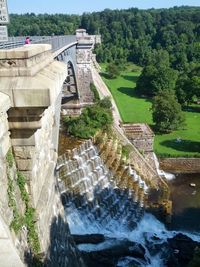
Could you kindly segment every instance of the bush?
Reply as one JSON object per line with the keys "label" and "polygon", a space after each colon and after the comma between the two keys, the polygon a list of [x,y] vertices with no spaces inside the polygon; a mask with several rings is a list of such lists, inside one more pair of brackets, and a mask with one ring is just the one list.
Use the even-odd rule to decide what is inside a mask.
{"label": "bush", "polygon": [[99,101],[99,106],[106,109],[111,109],[112,107],[112,103],[109,96],[106,97]]}
{"label": "bush", "polygon": [[120,73],[119,69],[117,65],[113,63],[112,63],[108,64],[108,65],[106,69],[106,73],[107,72],[109,78],[112,79],[117,78],[118,75],[119,77]]}
{"label": "bush", "polygon": [[92,106],[85,108],[80,116],[76,118],[72,118],[66,117],[64,119],[64,123],[67,129],[68,133],[76,137],[83,138],[85,139],[90,138],[94,136],[98,130],[106,130],[111,126],[113,121],[112,114],[112,113],[109,107],[110,107],[111,103],[109,99],[105,99],[100,101],[96,104]]}
{"label": "bush", "polygon": [[92,83],[90,84],[90,88],[94,95],[94,102],[98,102],[100,99],[100,97],[95,85]]}
{"label": "bush", "polygon": [[126,146],[122,146],[122,155],[127,157],[128,158],[130,154],[131,150],[132,149],[130,145],[124,145]]}

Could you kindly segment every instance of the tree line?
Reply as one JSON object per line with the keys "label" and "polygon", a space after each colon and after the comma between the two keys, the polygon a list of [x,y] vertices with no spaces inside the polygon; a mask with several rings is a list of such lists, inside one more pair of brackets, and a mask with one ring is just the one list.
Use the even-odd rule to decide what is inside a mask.
{"label": "tree line", "polygon": [[[52,15],[44,14],[36,15],[32,13],[22,15],[10,14],[9,36],[32,35],[53,35],[74,34],[77,28],[85,28],[89,34],[101,34],[102,38],[102,44],[97,46],[95,50],[98,62],[107,62],[112,64],[110,71],[117,75],[116,65],[121,70],[127,61],[132,62],[143,67],[142,73],[137,83],[136,89],[139,95],[150,97],[162,104],[159,108],[169,107],[170,103],[176,105],[170,108],[172,117],[173,110],[180,111],[182,106],[189,105],[194,99],[194,97],[200,98],[200,7],[176,7],[168,9],[159,9],[141,10],[134,8],[123,10],[114,10],[106,9],[102,12],[84,13],[80,16],[59,14]],[[184,120],[180,115],[178,120],[176,115],[174,119],[177,126]],[[162,113],[155,114],[155,109],[158,105],[153,105],[153,118]],[[159,129],[165,131],[168,129],[159,125]],[[170,130],[175,126],[171,126],[167,128]],[[170,98],[165,97],[170,94]],[[161,99],[165,98],[162,103]],[[163,119],[159,116],[159,120]]]}

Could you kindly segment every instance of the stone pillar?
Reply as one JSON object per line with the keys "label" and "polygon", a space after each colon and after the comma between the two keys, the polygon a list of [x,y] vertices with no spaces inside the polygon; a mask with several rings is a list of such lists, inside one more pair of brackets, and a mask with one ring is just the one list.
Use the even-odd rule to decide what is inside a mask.
{"label": "stone pillar", "polygon": [[52,210],[55,200],[58,204],[58,197],[55,191],[55,178],[54,173],[57,157],[59,127],[61,100],[61,94],[63,83],[67,76],[67,69],[65,64],[54,60],[51,50],[51,45],[31,45],[9,50],[0,50],[0,92],[7,94],[10,99],[10,107],[8,114],[9,129],[11,133],[11,142],[18,169],[24,174],[27,180],[29,193],[31,198],[33,207],[35,207],[38,215],[38,230],[40,238],[42,250],[47,250],[51,219],[54,214]]}
{"label": "stone pillar", "polygon": [[90,87],[90,83],[92,83],[92,74],[91,70],[92,62],[92,49],[94,45],[94,41],[88,34],[87,35],[85,30],[81,30],[76,31],[78,44],[77,45],[77,73],[78,79],[77,77],[78,85],[80,102],[84,104],[89,104],[93,102],[94,98],[93,92],[91,92]]}

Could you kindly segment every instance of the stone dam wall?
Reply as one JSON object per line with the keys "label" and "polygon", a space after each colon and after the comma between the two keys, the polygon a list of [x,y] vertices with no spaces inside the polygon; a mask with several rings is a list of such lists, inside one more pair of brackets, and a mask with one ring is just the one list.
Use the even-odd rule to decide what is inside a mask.
{"label": "stone dam wall", "polygon": [[0,50],[0,184],[1,188],[0,201],[0,266],[5,267],[37,266],[33,261],[43,262],[48,266],[71,266],[78,267],[84,266],[69,231],[68,225],[65,219],[63,206],[61,201],[55,173],[55,168],[57,160],[58,138],[59,130],[62,86],[68,74],[66,64],[52,60],[53,56],[49,45],[31,45],[7,51]]}
{"label": "stone dam wall", "polygon": [[159,159],[160,167],[161,169],[174,173],[200,173],[200,158],[167,158],[161,159],[161,158]]}

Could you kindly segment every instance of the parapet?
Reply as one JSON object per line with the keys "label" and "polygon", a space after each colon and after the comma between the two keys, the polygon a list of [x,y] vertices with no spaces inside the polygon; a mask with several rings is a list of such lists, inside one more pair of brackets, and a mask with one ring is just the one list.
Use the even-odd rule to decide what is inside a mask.
{"label": "parapet", "polygon": [[25,45],[21,47],[13,49],[5,50],[0,50],[0,77],[4,77],[29,76],[33,76],[39,71],[47,65],[53,61],[53,56],[51,52],[51,45],[47,44],[36,44],[30,45],[32,44],[28,45]]}
{"label": "parapet", "polygon": [[67,75],[67,68],[65,64],[54,60],[51,50],[51,45],[47,44],[32,44],[31,45],[27,45],[15,49],[7,50],[0,50],[0,92],[7,94],[10,98],[11,102],[11,107],[47,107],[51,105],[61,92],[62,85]]}

